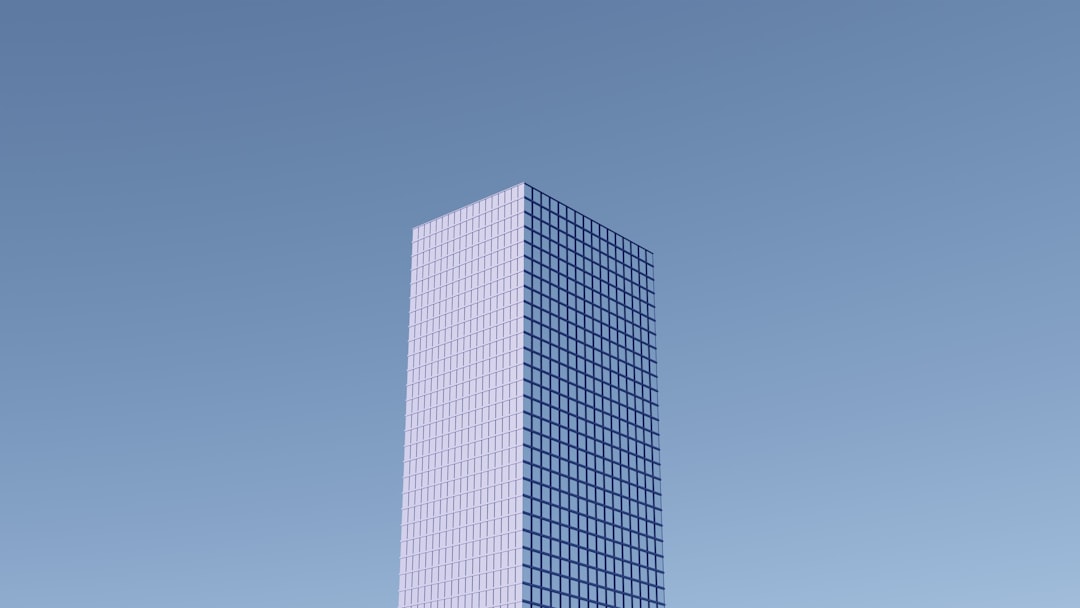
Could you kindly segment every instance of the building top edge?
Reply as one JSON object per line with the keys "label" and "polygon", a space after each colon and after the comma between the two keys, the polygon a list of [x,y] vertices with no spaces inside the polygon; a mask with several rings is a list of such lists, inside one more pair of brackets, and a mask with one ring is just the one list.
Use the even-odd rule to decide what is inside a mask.
{"label": "building top edge", "polygon": [[[424,228],[466,208],[481,204],[509,193],[505,198],[506,202],[516,201],[531,196],[534,200],[540,196],[544,196],[569,210],[617,235],[629,243],[646,252],[650,257],[655,255],[652,250],[591,216],[580,211],[526,181],[521,181],[509,187],[479,199],[471,203],[456,208],[417,225],[412,228],[412,234],[414,239],[424,232]],[[536,194],[528,194],[533,191]]]}
{"label": "building top edge", "polygon": [[464,209],[482,203],[505,193],[510,193],[508,200],[512,201],[522,198],[524,193],[525,182],[519,182],[514,185],[481,198],[468,204],[453,209],[429,220],[416,225],[412,229],[414,238],[421,229],[444,218]]}
{"label": "building top edge", "polygon": [[630,243],[651,255],[656,255],[653,251],[635,240],[631,239],[621,232],[613,229],[608,225],[564,202],[552,196],[546,192],[528,182],[523,182],[519,184],[524,190],[523,195],[527,195],[530,189],[541,195],[546,196],[559,205],[563,206],[577,214],[616,234]]}

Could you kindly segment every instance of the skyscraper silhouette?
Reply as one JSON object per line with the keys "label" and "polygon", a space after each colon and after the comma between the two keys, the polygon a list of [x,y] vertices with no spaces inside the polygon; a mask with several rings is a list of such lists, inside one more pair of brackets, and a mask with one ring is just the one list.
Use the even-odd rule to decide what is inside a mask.
{"label": "skyscraper silhouette", "polygon": [[524,182],[413,229],[399,608],[658,608],[664,605],[653,268],[652,253]]}

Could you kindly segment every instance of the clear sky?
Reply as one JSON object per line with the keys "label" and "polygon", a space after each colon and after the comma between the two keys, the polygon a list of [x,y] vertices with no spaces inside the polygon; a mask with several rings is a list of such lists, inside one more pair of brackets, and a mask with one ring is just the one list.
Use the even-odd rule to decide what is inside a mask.
{"label": "clear sky", "polygon": [[393,607],[396,600],[410,227],[521,181],[528,181],[656,252],[668,597],[670,607],[1076,608],[1080,603],[1080,9],[1076,2],[945,2],[482,3],[264,2],[5,2],[0,9],[0,606],[19,608]]}

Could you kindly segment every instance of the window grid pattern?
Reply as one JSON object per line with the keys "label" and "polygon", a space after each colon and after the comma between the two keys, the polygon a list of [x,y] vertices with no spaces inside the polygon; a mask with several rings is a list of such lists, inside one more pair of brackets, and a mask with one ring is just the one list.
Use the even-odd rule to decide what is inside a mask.
{"label": "window grid pattern", "polygon": [[525,185],[524,437],[522,606],[533,608],[659,608],[665,606],[659,461],[653,254],[532,187]]}
{"label": "window grid pattern", "polygon": [[521,605],[522,453],[523,404],[522,389],[524,254],[522,184],[414,228],[413,232],[399,598],[399,608],[517,608]]}

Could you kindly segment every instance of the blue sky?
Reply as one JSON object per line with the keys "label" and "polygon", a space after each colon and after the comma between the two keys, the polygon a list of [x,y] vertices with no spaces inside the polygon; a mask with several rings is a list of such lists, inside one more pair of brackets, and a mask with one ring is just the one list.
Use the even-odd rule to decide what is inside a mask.
{"label": "blue sky", "polygon": [[1080,182],[1079,8],[1073,2],[916,2],[512,3],[7,3],[0,19],[0,605],[24,608],[392,607],[396,600],[410,227],[525,179],[656,252],[668,606],[883,608],[1080,606]]}

